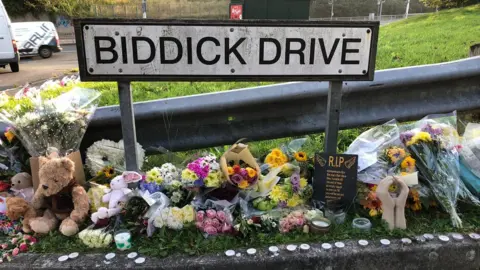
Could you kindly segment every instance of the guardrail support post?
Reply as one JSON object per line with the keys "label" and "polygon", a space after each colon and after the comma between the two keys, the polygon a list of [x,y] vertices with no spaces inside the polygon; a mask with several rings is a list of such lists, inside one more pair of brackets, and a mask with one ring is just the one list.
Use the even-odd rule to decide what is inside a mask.
{"label": "guardrail support post", "polygon": [[335,154],[337,150],[337,144],[339,125],[339,119],[341,106],[342,92],[342,81],[333,81],[329,83],[329,89],[327,103],[327,122],[325,136],[325,152],[329,154]]}
{"label": "guardrail support post", "polygon": [[136,137],[135,120],[134,115],[132,95],[130,81],[119,81],[118,84],[119,99],[120,103],[121,124],[123,139],[125,154],[126,170],[131,171],[138,171],[137,156]]}

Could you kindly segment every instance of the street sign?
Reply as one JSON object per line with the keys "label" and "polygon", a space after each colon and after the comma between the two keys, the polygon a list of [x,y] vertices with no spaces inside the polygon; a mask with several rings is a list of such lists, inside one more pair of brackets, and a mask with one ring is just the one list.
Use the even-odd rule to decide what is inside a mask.
{"label": "street sign", "polygon": [[272,81],[305,80],[334,80],[338,81],[355,80],[373,80],[379,26],[378,22],[362,22],[358,23],[303,21],[192,21],[123,20],[94,19],[75,20],[76,35],[81,81],[116,81],[120,80],[175,81],[205,81],[220,80],[224,81],[243,80]]}

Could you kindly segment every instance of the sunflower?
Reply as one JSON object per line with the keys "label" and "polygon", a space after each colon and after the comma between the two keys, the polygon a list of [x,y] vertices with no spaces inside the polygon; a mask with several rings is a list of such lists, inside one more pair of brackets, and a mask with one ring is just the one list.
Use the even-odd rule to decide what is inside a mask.
{"label": "sunflower", "polygon": [[284,154],[283,153],[280,149],[276,148],[272,150],[271,153],[274,157],[280,157]]}
{"label": "sunflower", "polygon": [[301,152],[296,152],[295,155],[295,159],[299,162],[303,162],[307,160],[307,154],[304,152],[303,152],[299,151]]}
{"label": "sunflower", "polygon": [[105,176],[105,177],[109,178],[113,177],[113,176],[115,172],[112,166],[108,166],[103,169],[103,173]]}

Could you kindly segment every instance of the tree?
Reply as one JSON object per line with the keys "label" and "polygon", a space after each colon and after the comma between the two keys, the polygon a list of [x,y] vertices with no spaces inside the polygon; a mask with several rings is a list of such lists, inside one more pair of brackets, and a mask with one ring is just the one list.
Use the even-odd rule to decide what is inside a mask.
{"label": "tree", "polygon": [[420,0],[424,5],[428,7],[439,8],[447,8],[460,7],[468,3],[470,1],[468,0]]}
{"label": "tree", "polygon": [[72,18],[77,17],[85,16],[89,14],[91,5],[98,1],[92,0],[3,0],[6,9],[10,16],[22,16],[26,14],[30,13],[35,16],[44,13],[64,15]]}

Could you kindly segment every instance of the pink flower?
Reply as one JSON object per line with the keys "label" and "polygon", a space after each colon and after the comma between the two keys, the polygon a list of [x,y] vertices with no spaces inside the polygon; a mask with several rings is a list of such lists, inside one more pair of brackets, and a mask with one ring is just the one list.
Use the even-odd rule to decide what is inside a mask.
{"label": "pink flower", "polygon": [[203,228],[203,222],[198,222],[197,220],[196,225],[197,228],[202,230]]}
{"label": "pink flower", "polygon": [[223,226],[222,230],[220,230],[224,233],[230,232],[232,228],[230,224],[225,223]]}
{"label": "pink flower", "polygon": [[19,248],[14,248],[12,252],[12,254],[13,256],[17,256],[20,251]]}
{"label": "pink flower", "polygon": [[35,244],[36,242],[37,244],[37,239],[35,237],[31,237],[30,240],[31,245]]}
{"label": "pink flower", "polygon": [[298,218],[303,217],[303,212],[301,211],[296,211],[292,212],[292,214],[293,216]]}
{"label": "pink flower", "polygon": [[205,228],[205,232],[210,235],[214,235],[218,233],[217,229],[211,226],[206,226]]}
{"label": "pink flower", "polygon": [[304,222],[303,218],[297,218],[296,223],[296,225],[301,226],[303,226]]}
{"label": "pink flower", "polygon": [[8,253],[4,253],[3,256],[3,258],[7,258],[10,254]]}
{"label": "pink flower", "polygon": [[26,234],[24,235],[23,236],[23,240],[30,240],[31,238],[31,236]]}
{"label": "pink flower", "polygon": [[208,218],[204,220],[204,225],[205,227],[209,226],[213,226],[213,219]]}
{"label": "pink flower", "polygon": [[221,224],[219,220],[215,218],[215,219],[212,220],[212,226],[216,228],[220,227],[221,229]]}
{"label": "pink flower", "polygon": [[219,221],[224,222],[226,221],[226,215],[224,211],[218,211],[216,214],[217,217]]}
{"label": "pink flower", "polygon": [[1,249],[3,250],[7,248],[8,248],[8,244],[4,243],[5,244],[1,244]]}
{"label": "pink flower", "polygon": [[205,212],[203,211],[198,211],[196,215],[196,220],[199,222],[203,222],[205,214]]}
{"label": "pink flower", "polygon": [[207,217],[212,219],[216,217],[217,212],[214,210],[211,209],[206,211]]}
{"label": "pink flower", "polygon": [[11,243],[15,245],[18,241],[18,238],[13,238],[11,241]]}
{"label": "pink flower", "polygon": [[19,247],[21,252],[25,252],[28,251],[28,245],[25,243],[21,243]]}

